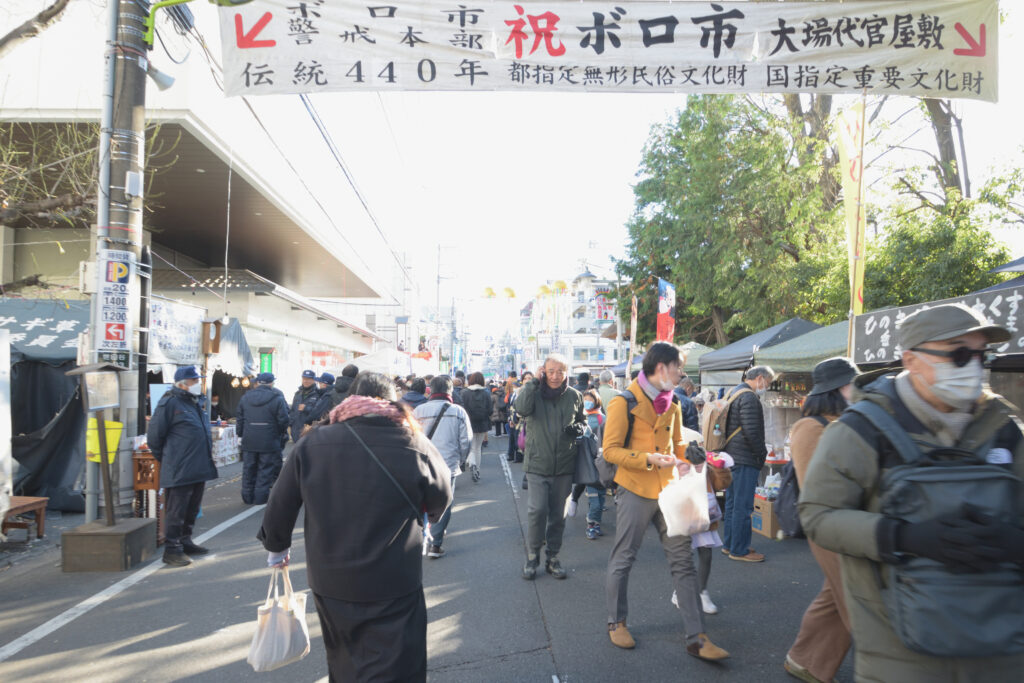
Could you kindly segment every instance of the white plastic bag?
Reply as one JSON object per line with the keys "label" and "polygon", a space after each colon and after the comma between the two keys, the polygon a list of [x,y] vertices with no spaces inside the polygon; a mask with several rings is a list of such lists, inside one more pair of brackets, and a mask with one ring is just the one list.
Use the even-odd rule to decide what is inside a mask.
{"label": "white plastic bag", "polygon": [[[247,660],[256,672],[272,671],[303,658],[310,652],[310,641],[306,619],[306,593],[293,593],[287,567],[280,569],[274,567],[265,603],[258,608],[258,619]],[[284,595],[280,597],[278,589],[278,573],[283,577]]]}
{"label": "white plastic bag", "polygon": [[710,524],[706,477],[706,471],[703,467],[699,473],[695,466],[691,466],[689,472],[685,475],[674,477],[659,495],[658,502],[666,523],[668,536],[688,536],[708,530]]}

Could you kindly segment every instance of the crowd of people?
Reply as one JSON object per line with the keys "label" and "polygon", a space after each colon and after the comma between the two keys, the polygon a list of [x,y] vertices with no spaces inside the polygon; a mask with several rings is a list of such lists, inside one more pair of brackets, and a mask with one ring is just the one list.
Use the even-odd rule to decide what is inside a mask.
{"label": "crowd of people", "polygon": [[[444,558],[456,479],[463,471],[479,482],[482,451],[491,429],[508,436],[507,460],[522,462],[528,503],[522,578],[535,581],[541,569],[557,580],[569,576],[560,553],[567,521],[587,494],[587,540],[613,534],[604,587],[609,641],[619,649],[637,646],[629,627],[628,580],[644,535],[653,526],[666,553],[687,654],[713,663],[731,655],[709,638],[705,615],[718,612],[707,589],[715,547],[731,560],[756,566],[767,558],[751,547],[751,509],[766,455],[763,396],[777,377],[770,367],[750,367],[737,386],[715,393],[700,390],[685,374],[678,346],[652,343],[625,390],[616,387],[611,373],[579,374],[571,385],[567,359],[552,353],[536,371],[488,382],[481,373],[396,378],[346,367],[339,379],[306,371],[289,407],[270,373],[261,374],[238,408],[238,429],[243,447],[242,501],[267,504],[259,534],[271,566],[287,566],[297,514],[304,506],[306,558],[332,680],[426,680],[426,618],[421,558]],[[926,308],[902,320],[897,329],[903,367],[864,374],[847,358],[828,359],[813,369],[813,384],[790,434],[801,521],[824,580],[783,663],[786,672],[804,682],[832,681],[852,646],[858,681],[1016,681],[1024,665],[1024,439],[1012,406],[985,388],[983,360],[989,345],[1006,340],[1009,333],[962,305]],[[167,564],[187,565],[189,555],[206,553],[190,539],[205,481],[217,476],[209,456],[209,425],[198,408],[195,369],[182,369],[154,412],[149,435],[150,448],[164,464],[160,482],[167,492]],[[688,535],[671,535],[659,497],[672,482],[693,472],[705,475],[710,526]],[[578,481],[580,441],[597,436],[610,479]],[[614,530],[601,528],[609,495],[615,500]],[[282,467],[281,448],[288,437],[297,442]]]}

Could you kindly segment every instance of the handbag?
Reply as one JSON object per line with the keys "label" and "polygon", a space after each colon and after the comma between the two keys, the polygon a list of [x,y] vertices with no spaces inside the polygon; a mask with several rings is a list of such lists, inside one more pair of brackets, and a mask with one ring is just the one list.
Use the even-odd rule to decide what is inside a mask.
{"label": "handbag", "polygon": [[[306,592],[295,593],[292,588],[287,567],[280,568],[274,567],[265,603],[259,607],[256,627],[247,660],[256,672],[272,671],[303,658],[310,652],[310,641],[306,616]],[[283,577],[284,595],[279,594],[278,576]]]}
{"label": "handbag", "polygon": [[595,462],[599,454],[597,439],[593,432],[589,431],[575,442],[577,447],[573,480],[577,484],[591,485],[601,487],[601,480]]}

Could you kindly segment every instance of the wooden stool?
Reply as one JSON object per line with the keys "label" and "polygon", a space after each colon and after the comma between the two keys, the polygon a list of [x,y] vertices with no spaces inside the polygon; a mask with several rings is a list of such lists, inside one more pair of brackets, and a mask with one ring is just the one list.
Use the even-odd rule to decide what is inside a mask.
{"label": "wooden stool", "polygon": [[[45,513],[48,497],[42,497],[12,496],[10,500],[10,507],[5,513],[0,532],[6,535],[9,529],[14,528],[24,529],[28,531],[33,522],[36,527],[37,538],[43,538],[45,527]],[[34,516],[34,522],[19,518],[19,516],[31,512]]]}

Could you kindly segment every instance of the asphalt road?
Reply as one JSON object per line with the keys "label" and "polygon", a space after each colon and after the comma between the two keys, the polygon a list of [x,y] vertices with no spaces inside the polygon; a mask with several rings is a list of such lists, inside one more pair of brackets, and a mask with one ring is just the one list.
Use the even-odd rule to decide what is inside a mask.
{"label": "asphalt road", "polygon": [[[524,557],[525,493],[518,488],[523,476],[518,465],[503,466],[506,438],[491,438],[478,485],[465,476],[457,479],[455,512],[445,541],[446,557],[423,562],[428,614],[429,680],[440,682],[559,681],[787,681],[782,663],[807,605],[821,586],[821,574],[803,540],[771,541],[755,534],[753,546],[769,558],[763,565],[740,564],[715,552],[710,591],[721,612],[707,618],[707,630],[714,642],[732,652],[732,658],[718,665],[697,660],[685,654],[679,611],[669,603],[672,590],[667,564],[652,527],[630,577],[630,629],[639,644],[634,651],[620,650],[609,643],[605,626],[604,577],[615,524],[614,504],[610,498],[604,522],[606,536],[593,541],[585,539],[585,511],[568,520],[561,557],[570,577],[560,582],[541,572],[533,583],[519,577]],[[258,607],[264,597],[269,576],[262,548],[255,539],[262,511],[240,503],[237,465],[221,469],[222,478],[208,488],[196,536],[215,531],[204,543],[215,552],[185,568],[165,568],[158,560],[121,573],[61,573],[57,548],[0,577],[0,681],[242,681],[255,676],[245,661]],[[308,620],[313,647],[308,657],[283,669],[258,675],[262,681],[326,681],[327,671],[319,624],[310,598]],[[292,556],[292,580],[297,589],[307,588],[302,533],[297,528]],[[848,657],[837,680],[852,681],[852,657]]]}

